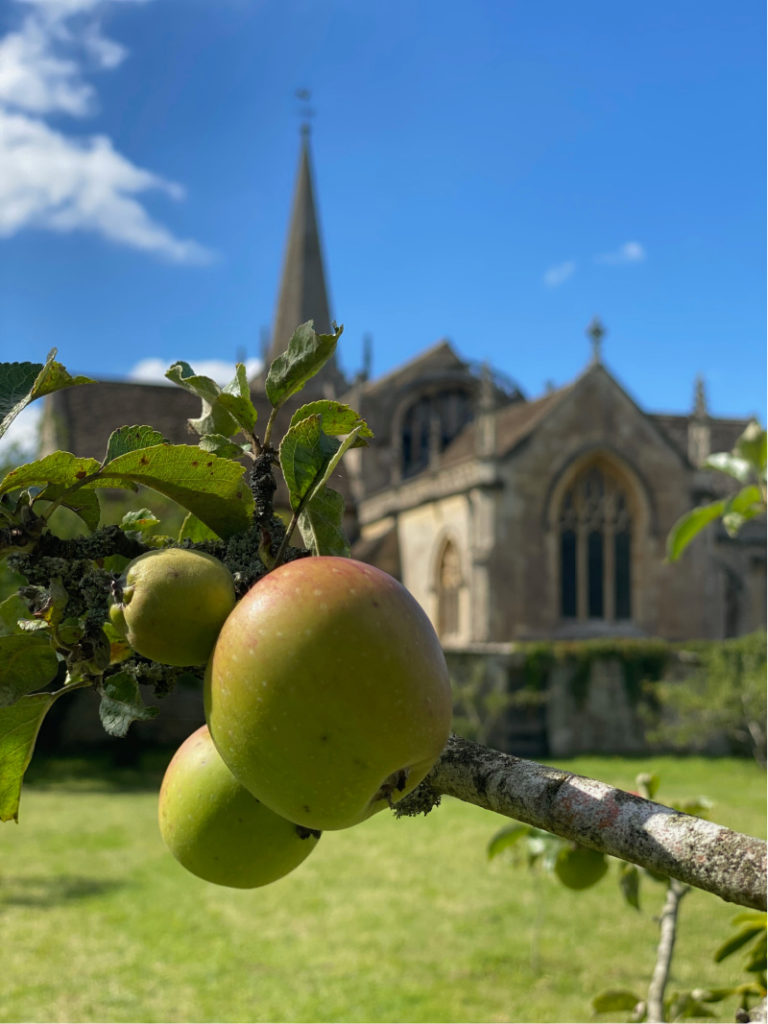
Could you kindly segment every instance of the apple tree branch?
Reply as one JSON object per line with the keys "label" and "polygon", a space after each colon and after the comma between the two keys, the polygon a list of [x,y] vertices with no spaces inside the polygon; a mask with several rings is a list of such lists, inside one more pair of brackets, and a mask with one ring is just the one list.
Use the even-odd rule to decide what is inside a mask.
{"label": "apple tree branch", "polygon": [[501,814],[720,896],[724,900],[756,909],[766,909],[766,846],[765,842],[597,781],[497,751],[452,735],[436,765],[420,786],[396,805],[397,816],[427,813],[444,794]]}

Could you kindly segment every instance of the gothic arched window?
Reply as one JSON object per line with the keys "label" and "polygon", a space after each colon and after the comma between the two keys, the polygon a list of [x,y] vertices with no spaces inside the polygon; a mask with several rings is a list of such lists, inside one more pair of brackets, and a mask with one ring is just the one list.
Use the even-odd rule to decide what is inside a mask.
{"label": "gothic arched window", "polygon": [[473,414],[471,397],[465,390],[454,387],[418,398],[406,411],[402,424],[401,441],[402,463],[402,476],[410,476],[428,468],[432,453],[438,454],[451,442],[471,419]]}
{"label": "gothic arched window", "polygon": [[560,613],[565,618],[622,620],[631,618],[631,547],[632,523],[626,495],[617,482],[597,465],[592,465],[577,477],[567,490],[561,502],[558,520],[560,544]]}
{"label": "gothic arched window", "polygon": [[437,632],[440,637],[455,635],[459,632],[459,593],[461,585],[461,570],[459,553],[456,544],[449,540],[444,545],[438,566],[437,575]]}

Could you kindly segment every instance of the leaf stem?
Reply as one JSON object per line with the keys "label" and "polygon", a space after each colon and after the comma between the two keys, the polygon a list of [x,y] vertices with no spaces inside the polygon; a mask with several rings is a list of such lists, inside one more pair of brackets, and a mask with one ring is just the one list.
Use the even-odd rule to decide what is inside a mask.
{"label": "leaf stem", "polygon": [[278,407],[273,407],[270,413],[268,421],[264,432],[263,447],[267,447],[270,442],[272,430],[278,409]]}

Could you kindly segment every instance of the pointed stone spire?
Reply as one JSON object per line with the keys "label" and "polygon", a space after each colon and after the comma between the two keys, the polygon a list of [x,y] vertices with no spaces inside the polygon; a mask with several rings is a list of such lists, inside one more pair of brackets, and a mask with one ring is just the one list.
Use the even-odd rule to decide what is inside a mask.
{"label": "pointed stone spire", "polygon": [[[301,149],[290,223],[276,310],[266,366],[284,350],[297,326],[311,319],[318,334],[330,332],[331,320],[314,193],[312,167],[309,145],[309,126],[305,122],[301,129]],[[329,385],[335,390],[341,390],[344,381],[333,358],[318,376],[326,391]]]}

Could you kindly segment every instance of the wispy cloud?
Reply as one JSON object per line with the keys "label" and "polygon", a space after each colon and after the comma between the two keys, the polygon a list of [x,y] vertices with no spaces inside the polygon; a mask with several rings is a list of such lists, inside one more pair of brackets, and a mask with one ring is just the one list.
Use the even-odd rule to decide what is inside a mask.
{"label": "wispy cloud", "polygon": [[14,0],[26,10],[18,28],[0,39],[0,236],[8,237],[31,227],[59,232],[90,231],[119,244],[150,252],[179,263],[207,263],[214,254],[195,241],[180,239],[148,213],[139,198],[148,191],[160,191],[176,201],[184,198],[182,186],[136,165],[116,150],[109,136],[65,133],[50,126],[44,118],[61,114],[82,120],[95,112],[98,104],[96,91],[86,77],[89,72],[113,70],[127,57],[126,49],[103,34],[98,15],[107,3],[140,3],[146,0]]}
{"label": "wispy cloud", "polygon": [[[139,361],[129,372],[129,379],[146,383],[171,384],[165,377],[165,373],[175,360],[150,357]],[[222,360],[202,359],[191,364],[196,374],[210,377],[223,387],[230,383],[235,375],[235,363]],[[252,358],[244,361],[246,372],[249,379],[261,369],[262,363],[260,359]]]}
{"label": "wispy cloud", "polygon": [[576,269],[576,263],[572,260],[568,260],[553,266],[548,269],[543,276],[544,283],[549,287],[558,287],[571,277]]}
{"label": "wispy cloud", "polygon": [[629,264],[641,262],[646,259],[646,252],[643,246],[637,241],[627,241],[614,250],[600,254],[595,257],[595,262],[609,265]]}

